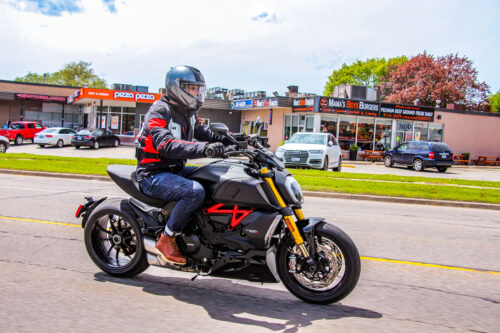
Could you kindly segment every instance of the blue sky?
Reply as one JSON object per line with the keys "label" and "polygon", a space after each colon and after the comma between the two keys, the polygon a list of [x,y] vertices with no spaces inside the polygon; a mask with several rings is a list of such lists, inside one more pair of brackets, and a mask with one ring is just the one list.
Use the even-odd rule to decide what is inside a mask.
{"label": "blue sky", "polygon": [[328,75],[343,64],[374,57],[414,56],[425,51],[437,57],[452,53],[470,58],[479,72],[479,80],[486,81],[493,93],[500,89],[500,1],[423,0],[419,1],[382,0],[376,1],[333,0],[287,1],[186,0],[180,1],[156,0],[87,0],[83,1],[57,0],[0,0],[0,41],[3,49],[0,55],[0,79],[11,80],[30,71],[38,73],[58,71],[67,62],[83,60],[92,62],[94,70],[109,83],[124,83],[149,86],[151,92],[156,92],[163,84],[165,74],[172,65],[187,64],[198,67],[205,75],[209,87],[217,86],[243,89],[247,91],[266,90],[270,95],[274,90],[283,95],[288,85],[298,85],[300,91],[322,94]]}

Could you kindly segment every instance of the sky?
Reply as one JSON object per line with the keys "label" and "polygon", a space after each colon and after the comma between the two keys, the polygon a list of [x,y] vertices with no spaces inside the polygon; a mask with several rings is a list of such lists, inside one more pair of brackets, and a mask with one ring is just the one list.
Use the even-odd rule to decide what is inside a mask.
{"label": "sky", "polygon": [[55,72],[68,63],[81,60],[91,62],[93,70],[110,85],[116,83],[149,86],[149,92],[156,92],[163,86],[166,72],[174,65],[191,65],[201,70],[209,87],[221,87],[249,91],[266,90],[269,96],[275,91],[284,96],[288,85],[298,85],[300,92],[322,94],[329,75],[343,64],[370,58],[389,58],[404,55],[410,57],[425,52],[439,57],[452,53],[470,58],[479,74],[478,79],[487,83],[493,93],[500,90],[500,1],[423,0],[417,1],[393,0],[244,0],[80,0],[0,0],[0,80],[12,80],[29,72],[40,73]]}

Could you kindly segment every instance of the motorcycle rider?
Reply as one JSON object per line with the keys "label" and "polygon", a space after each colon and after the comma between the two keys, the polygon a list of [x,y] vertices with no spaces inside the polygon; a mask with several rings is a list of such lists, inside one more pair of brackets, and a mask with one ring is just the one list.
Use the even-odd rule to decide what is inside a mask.
{"label": "motorcycle rider", "polygon": [[[174,66],[167,72],[165,82],[166,95],[152,105],[146,114],[142,128],[136,139],[136,157],[138,161],[136,176],[140,187],[143,193],[149,196],[167,201],[178,201],[172,211],[162,234],[157,242],[156,247],[163,255],[167,261],[182,265],[186,264],[186,259],[181,253],[176,242],[176,236],[180,234],[187,223],[190,216],[204,201],[205,193],[203,188],[198,182],[184,178],[197,167],[185,167],[186,160],[204,157],[221,157],[224,151],[224,144],[228,145],[233,143],[228,137],[215,135],[198,117],[196,112],[203,104],[206,92],[205,81],[203,76],[199,70],[190,66]],[[200,140],[193,143],[193,138]]]}

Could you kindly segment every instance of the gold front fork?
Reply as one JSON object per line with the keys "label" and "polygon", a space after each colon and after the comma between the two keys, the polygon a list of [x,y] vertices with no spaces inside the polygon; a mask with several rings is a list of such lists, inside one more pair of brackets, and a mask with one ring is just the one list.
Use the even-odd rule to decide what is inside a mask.
{"label": "gold front fork", "polygon": [[[304,241],[300,233],[292,216],[288,215],[283,217],[286,224],[293,237],[296,244],[301,251],[304,258],[310,257],[308,251],[305,245],[304,246]],[[283,199],[277,189],[274,183],[272,178],[270,177],[268,168],[265,167],[259,170],[264,179],[269,185],[281,208],[287,207]],[[293,211],[299,220],[304,219],[304,216],[300,208]]]}

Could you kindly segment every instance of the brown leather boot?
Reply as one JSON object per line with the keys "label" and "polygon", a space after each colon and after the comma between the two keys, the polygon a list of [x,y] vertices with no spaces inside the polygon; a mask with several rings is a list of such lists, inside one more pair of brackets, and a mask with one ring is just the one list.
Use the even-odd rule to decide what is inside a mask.
{"label": "brown leather boot", "polygon": [[186,259],[181,253],[176,243],[175,238],[177,237],[171,237],[167,236],[162,233],[161,237],[159,239],[156,244],[156,248],[161,252],[166,260],[171,263],[181,265],[186,265]]}

